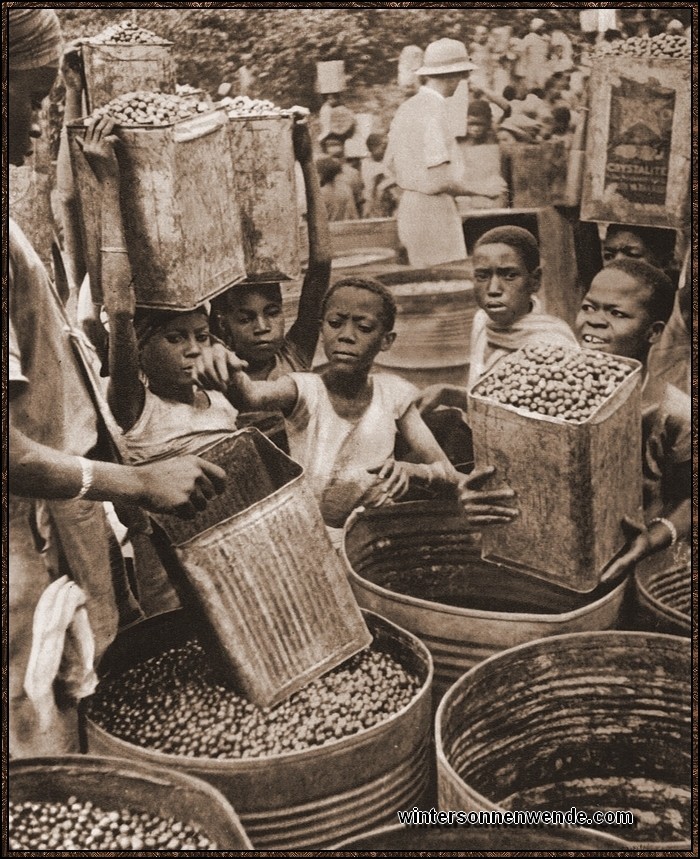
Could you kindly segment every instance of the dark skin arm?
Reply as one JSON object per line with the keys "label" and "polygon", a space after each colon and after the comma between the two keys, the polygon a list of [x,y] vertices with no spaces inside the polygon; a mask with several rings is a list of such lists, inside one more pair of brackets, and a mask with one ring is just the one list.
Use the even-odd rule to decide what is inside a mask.
{"label": "dark skin arm", "polygon": [[[149,510],[159,512],[174,512],[184,517],[190,517],[198,510],[204,509],[208,500],[215,496],[224,486],[225,472],[217,466],[193,455],[141,466],[130,466],[93,461],[93,480],[91,488],[84,497],[96,501],[112,500],[139,504]],[[14,495],[31,498],[74,498],[80,491],[82,484],[82,468],[79,458],[53,449],[29,439],[14,422],[11,396],[9,430],[9,488]]]}
{"label": "dark skin arm", "polygon": [[[61,137],[56,167],[58,195],[60,201],[64,248],[66,252],[69,282],[71,289],[77,290],[82,282],[87,270],[80,223],[78,200],[70,160],[66,132],[64,127]],[[77,44],[71,44],[66,48],[62,60],[61,71],[66,89],[65,99],[64,126],[80,117],[82,113],[82,62]]]}
{"label": "dark skin arm", "polygon": [[330,233],[326,209],[320,196],[320,185],[314,163],[308,123],[305,118],[296,118],[293,131],[295,155],[302,169],[306,194],[309,249],[308,267],[302,285],[297,318],[286,335],[310,366],[316,349],[321,326],[321,305],[330,283],[332,254]]}
{"label": "dark skin arm", "polygon": [[[622,554],[603,574],[600,581],[608,581],[624,574],[634,567],[636,563],[651,555],[661,551],[671,545],[672,537],[670,529],[663,522],[652,522],[642,526],[626,517],[621,524],[627,541]],[[664,518],[668,519],[675,527],[679,539],[688,539],[691,531],[692,519],[691,500],[687,498],[672,509],[664,512]]]}
{"label": "dark skin arm", "polygon": [[468,402],[467,389],[462,386],[447,384],[435,384],[422,389],[413,401],[421,414],[430,413],[440,406],[453,407],[467,411]]}
{"label": "dark skin arm", "polygon": [[119,140],[113,134],[114,122],[106,116],[88,126],[81,148],[99,182],[102,195],[101,215],[102,219],[102,269],[104,300],[109,319],[109,369],[110,377],[107,399],[114,418],[123,430],[128,431],[135,423],[144,408],[145,390],[140,378],[138,346],[133,323],[135,299],[132,283],[132,273],[127,253],[119,250],[127,248],[119,199],[119,168],[114,149]]}

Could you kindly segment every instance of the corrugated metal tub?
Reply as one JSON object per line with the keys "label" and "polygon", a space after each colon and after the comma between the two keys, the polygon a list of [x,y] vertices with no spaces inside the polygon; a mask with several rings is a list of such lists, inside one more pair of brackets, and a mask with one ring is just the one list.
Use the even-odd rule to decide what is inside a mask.
{"label": "corrugated metal tub", "polygon": [[595,812],[631,812],[635,818],[632,826],[604,818],[596,827],[612,833],[637,850],[689,850],[691,845],[692,730],[691,643],[687,638],[646,633],[617,631],[568,634],[528,643],[489,658],[462,677],[443,698],[436,715],[436,742],[439,806],[444,809],[584,810],[592,820]]}
{"label": "corrugated metal tub", "polygon": [[427,855],[437,855],[441,852],[466,851],[483,855],[490,851],[571,851],[575,850],[602,851],[619,851],[626,848],[626,842],[598,831],[554,826],[545,827],[525,826],[488,826],[474,825],[432,826],[428,825],[408,826],[398,824],[364,834],[336,845],[334,849],[341,851],[393,851],[404,854],[408,851],[420,851]]}
{"label": "corrugated metal tub", "polygon": [[438,382],[466,384],[469,363],[471,327],[476,308],[470,263],[460,268],[411,269],[377,275],[392,293],[397,303],[396,340],[391,349],[378,355],[376,365],[401,376],[421,387]]}
{"label": "corrugated metal tub", "polygon": [[[420,679],[420,689],[409,705],[377,725],[340,740],[308,750],[258,758],[224,760],[170,755],[143,748],[114,737],[88,718],[86,728],[89,752],[156,764],[202,778],[220,790],[235,807],[255,848],[280,850],[327,846],[353,835],[396,820],[396,811],[420,803],[427,788],[432,737],[431,687],[433,670],[429,652],[419,640],[379,616],[364,612],[376,646],[390,654]],[[117,676],[138,663],[186,642],[193,634],[183,611],[159,615],[121,632],[100,665],[100,674]]]}
{"label": "corrugated metal tub", "polygon": [[635,628],[676,635],[691,636],[692,588],[692,573],[690,555],[688,546],[676,553],[680,546],[674,546],[661,553],[652,556],[637,565],[634,574],[634,616],[633,620]]}
{"label": "corrugated metal tub", "polygon": [[346,524],[342,551],[352,587],[361,606],[388,618],[417,636],[430,648],[435,664],[435,700],[462,674],[490,655],[527,641],[568,632],[614,628],[620,618],[626,583],[600,587],[590,594],[576,594],[543,581],[482,560],[477,535],[471,531],[460,508],[448,502],[419,501],[354,512]]}
{"label": "corrugated metal tub", "polygon": [[227,800],[209,784],[191,776],[147,762],[108,757],[69,755],[70,756],[29,758],[11,761],[9,769],[10,798],[14,802],[66,803],[71,796],[81,803],[90,801],[106,812],[126,808],[133,812],[144,813],[195,825],[214,842],[219,850],[248,850],[253,849],[235,812]]}

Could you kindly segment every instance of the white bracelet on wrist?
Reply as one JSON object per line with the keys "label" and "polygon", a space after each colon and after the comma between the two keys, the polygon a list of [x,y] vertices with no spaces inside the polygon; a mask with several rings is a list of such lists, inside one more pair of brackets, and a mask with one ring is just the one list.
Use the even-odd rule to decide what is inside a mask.
{"label": "white bracelet on wrist", "polygon": [[676,545],[678,538],[677,529],[673,523],[669,519],[662,517],[658,517],[653,519],[649,522],[649,526],[650,526],[656,523],[659,523],[665,526],[670,533],[671,537],[671,541],[670,546]]}
{"label": "white bracelet on wrist", "polygon": [[83,457],[78,457],[81,467],[82,476],[81,487],[78,493],[74,498],[77,500],[84,498],[91,488],[94,480],[94,470],[92,461]]}

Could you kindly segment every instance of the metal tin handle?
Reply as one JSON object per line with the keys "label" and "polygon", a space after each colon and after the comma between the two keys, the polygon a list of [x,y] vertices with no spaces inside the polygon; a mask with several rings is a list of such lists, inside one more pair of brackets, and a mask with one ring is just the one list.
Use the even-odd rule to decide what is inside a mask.
{"label": "metal tin handle", "polygon": [[185,142],[201,138],[218,130],[226,124],[227,120],[225,113],[222,111],[215,111],[190,118],[177,123],[173,128],[173,138],[175,142]]}

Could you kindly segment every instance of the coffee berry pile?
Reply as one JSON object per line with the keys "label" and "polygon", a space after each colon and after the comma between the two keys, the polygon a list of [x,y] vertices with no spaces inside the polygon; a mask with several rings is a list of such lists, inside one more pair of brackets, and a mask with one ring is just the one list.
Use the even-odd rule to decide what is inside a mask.
{"label": "coffee berry pile", "polygon": [[527,346],[500,361],[495,370],[474,387],[473,393],[493,401],[515,407],[534,414],[557,418],[567,422],[580,423],[589,419],[634,369],[614,356],[591,350],[549,346]]}
{"label": "coffee berry pile", "polygon": [[241,117],[266,116],[275,116],[284,115],[289,112],[284,109],[279,107],[269,100],[264,100],[252,99],[244,95],[232,97],[226,97],[220,102],[220,106],[225,108],[228,116],[232,118]]}
{"label": "coffee berry pile", "polygon": [[683,35],[667,34],[660,34],[655,36],[637,36],[613,42],[601,42],[596,48],[593,55],[596,59],[603,56],[625,56],[633,58],[668,58],[691,59],[691,41]]}
{"label": "coffee berry pile", "polygon": [[105,105],[95,110],[92,115],[84,120],[86,127],[95,117],[110,116],[120,127],[134,127],[143,126],[156,127],[167,126],[197,114],[197,106],[191,99],[174,94],[168,94],[155,91],[138,91],[121,95],[113,99]]}
{"label": "coffee berry pile", "polygon": [[200,645],[193,640],[133,667],[119,677],[103,681],[90,701],[89,717],[111,735],[138,746],[177,756],[229,759],[265,757],[317,747],[350,736],[384,721],[410,703],[419,689],[419,680],[410,674],[392,657],[384,652],[366,649],[324,676],[309,684],[279,705],[269,708],[256,706],[216,680]]}
{"label": "coffee berry pile", "polygon": [[108,27],[95,36],[88,40],[91,45],[167,45],[172,44],[150,31],[141,28],[128,19]]}
{"label": "coffee berry pile", "polygon": [[140,851],[147,850],[198,851],[216,850],[218,846],[196,827],[171,818],[162,818],[153,814],[133,812],[127,809],[105,810],[88,801],[80,801],[74,795],[63,802],[9,802],[9,845],[11,850],[41,851],[87,850],[96,851],[119,850]]}

